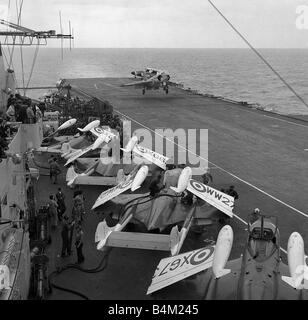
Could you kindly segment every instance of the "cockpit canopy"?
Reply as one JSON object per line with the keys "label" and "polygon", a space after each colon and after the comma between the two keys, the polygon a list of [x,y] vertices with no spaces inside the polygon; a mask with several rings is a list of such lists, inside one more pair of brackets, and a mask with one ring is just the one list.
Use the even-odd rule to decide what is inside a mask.
{"label": "cockpit canopy", "polygon": [[275,235],[272,229],[268,228],[263,228],[263,231],[261,227],[256,227],[252,230],[251,235],[252,239],[257,240],[261,240],[270,241],[274,239]]}
{"label": "cockpit canopy", "polygon": [[[248,243],[248,249],[252,257],[258,260],[265,260],[271,256],[279,247],[279,233],[277,225],[277,217],[266,216],[260,215],[258,219],[251,223],[248,224],[249,228],[248,230],[249,234]],[[253,218],[249,220],[253,221]]]}

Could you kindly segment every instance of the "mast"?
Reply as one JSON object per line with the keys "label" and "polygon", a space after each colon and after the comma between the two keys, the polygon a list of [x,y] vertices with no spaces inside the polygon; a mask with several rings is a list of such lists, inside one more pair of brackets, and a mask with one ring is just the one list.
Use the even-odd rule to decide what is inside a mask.
{"label": "mast", "polygon": [[7,96],[6,91],[6,81],[5,66],[3,58],[2,47],[0,42],[0,91],[1,89],[0,96],[0,114],[6,111]]}
{"label": "mast", "polygon": [[[39,31],[27,28],[23,26],[1,19],[0,20],[0,25],[4,25],[12,30],[0,31],[0,38],[5,36],[5,46],[13,46],[13,50],[9,51],[10,57],[10,61],[12,61],[14,52],[14,47],[17,46],[23,47],[24,46],[36,46],[36,53],[34,57],[29,79],[27,83],[23,85],[24,93],[28,89],[36,60],[39,46],[46,46],[49,39],[56,39],[61,40],[61,50],[63,56],[63,40],[67,39],[71,41],[73,37],[70,29],[70,34],[63,34],[62,29],[60,34],[55,31],[56,30]],[[4,53],[2,48],[0,48],[0,91],[1,89],[0,98],[0,113],[6,112],[6,106],[9,93],[15,94],[16,88],[17,86],[14,72],[11,68],[11,62],[7,64],[9,69],[6,70],[3,58]],[[61,30],[62,28],[62,20],[61,22]]]}

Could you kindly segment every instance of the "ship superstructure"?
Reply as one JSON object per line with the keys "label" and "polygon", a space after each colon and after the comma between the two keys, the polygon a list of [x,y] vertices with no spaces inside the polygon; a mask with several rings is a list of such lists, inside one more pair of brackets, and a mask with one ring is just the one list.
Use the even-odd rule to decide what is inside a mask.
{"label": "ship superstructure", "polygon": [[35,215],[35,199],[34,195],[35,181],[38,176],[36,171],[29,167],[32,149],[37,148],[41,145],[43,136],[41,123],[35,124],[20,124],[16,134],[12,139],[7,152],[7,158],[2,160],[0,164],[0,202],[1,206],[0,217],[0,267],[2,271],[0,275],[0,299],[6,300],[27,299],[29,291],[31,269],[30,257],[29,223]]}

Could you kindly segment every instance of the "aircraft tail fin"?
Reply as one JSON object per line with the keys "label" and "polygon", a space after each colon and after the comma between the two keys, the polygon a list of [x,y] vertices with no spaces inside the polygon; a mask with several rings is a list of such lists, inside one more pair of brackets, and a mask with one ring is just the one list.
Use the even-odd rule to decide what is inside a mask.
{"label": "aircraft tail fin", "polygon": [[69,143],[63,143],[61,150],[62,154],[62,158],[63,157],[67,154],[70,153],[70,148],[71,148]]}
{"label": "aircraft tail fin", "polygon": [[177,193],[181,193],[181,190],[179,188],[175,187],[170,187],[170,189]]}
{"label": "aircraft tail fin", "polygon": [[292,277],[282,276],[282,280],[291,286],[291,287],[295,288],[294,285],[294,281]]}
{"label": "aircraft tail fin", "polygon": [[134,192],[139,189],[141,188],[141,186],[137,186],[139,187],[133,188],[132,187],[131,191]]}
{"label": "aircraft tail fin", "polygon": [[170,236],[170,245],[171,255],[174,256],[178,253],[178,248],[180,241],[181,236],[181,232],[179,232],[178,227],[179,226],[174,226],[171,231]]}
{"label": "aircraft tail fin", "polygon": [[98,225],[97,228],[95,235],[95,240],[96,244],[98,241],[97,250],[101,251],[106,245],[107,240],[110,235],[114,230],[114,228],[109,227],[106,222],[105,220]]}
{"label": "aircraft tail fin", "polygon": [[117,176],[116,181],[117,185],[125,181],[126,177],[123,169],[120,169],[117,174]]}
{"label": "aircraft tail fin", "polygon": [[61,156],[62,158],[66,158],[70,156],[73,153],[77,151],[79,150],[77,150],[72,148],[69,143],[64,143],[62,146],[61,150],[62,154]]}
{"label": "aircraft tail fin", "polygon": [[68,168],[66,176],[67,185],[70,187],[73,185],[77,177],[79,176],[75,171],[73,166],[70,166],[72,167]]}
{"label": "aircraft tail fin", "polygon": [[303,277],[301,274],[300,276],[294,279],[295,278],[284,276],[282,276],[282,280],[288,284],[295,289],[299,289],[298,290],[302,289],[302,285],[301,285],[303,278]]}
{"label": "aircraft tail fin", "polygon": [[85,130],[84,128],[77,128],[78,131],[82,133],[89,132],[89,130]]}
{"label": "aircraft tail fin", "polygon": [[222,269],[216,272],[216,279],[218,279],[230,273],[231,271],[231,269]]}

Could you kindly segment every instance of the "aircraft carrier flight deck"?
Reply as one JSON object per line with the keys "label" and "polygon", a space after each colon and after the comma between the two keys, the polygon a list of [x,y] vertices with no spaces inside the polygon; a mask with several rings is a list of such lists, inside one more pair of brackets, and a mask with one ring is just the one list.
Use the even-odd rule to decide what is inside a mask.
{"label": "aircraft carrier flight deck", "polygon": [[[239,194],[234,211],[235,215],[231,222],[235,237],[230,259],[237,257],[243,252],[247,235],[245,231],[248,216],[257,206],[264,214],[277,216],[281,239],[282,257],[285,262],[288,237],[296,230],[303,236],[305,244],[308,245],[307,226],[308,207],[306,191],[308,187],[308,151],[308,124],[304,117],[294,118],[275,114],[215,98],[209,97],[174,86],[170,88],[168,95],[158,91],[151,91],[142,96],[142,91],[121,87],[130,79],[124,78],[95,78],[91,79],[65,79],[66,84],[70,84],[74,93],[83,96],[95,97],[109,102],[120,116],[132,120],[133,130],[143,126],[153,129],[160,128],[209,129],[209,164],[214,180],[213,186],[218,189],[227,188],[233,184]],[[166,253],[141,250],[116,248],[112,250],[105,271],[94,275],[82,274],[78,271],[69,271],[57,278],[57,283],[73,289],[80,289],[93,299],[152,299],[145,294],[157,265],[161,258],[165,257]],[[96,249],[94,241],[95,229],[102,216],[91,211],[91,206],[102,190],[101,187],[84,187],[87,205],[85,250],[86,260],[85,267],[92,268],[99,264],[101,255]],[[173,286],[172,291],[177,293],[176,298],[188,299],[193,298],[202,299],[202,293],[193,290],[189,281],[184,281]],[[191,249],[204,246],[210,235],[218,231],[213,227],[208,227],[208,233],[197,239],[188,236],[185,246]],[[55,241],[49,251],[51,271],[59,265],[58,250],[61,244]],[[77,297],[55,289],[49,299],[73,299]],[[42,190],[53,191],[48,177],[42,177],[38,186]],[[65,192],[72,192],[64,186]],[[165,297],[162,291],[160,298]]]}

